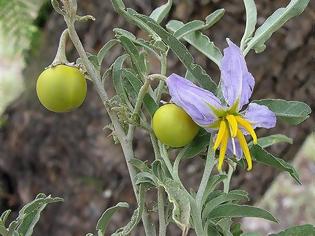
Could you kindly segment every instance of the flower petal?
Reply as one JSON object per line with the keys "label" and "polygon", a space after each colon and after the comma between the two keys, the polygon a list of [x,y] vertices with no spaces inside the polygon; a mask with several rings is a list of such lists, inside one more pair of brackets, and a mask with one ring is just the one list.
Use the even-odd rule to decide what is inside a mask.
{"label": "flower petal", "polygon": [[252,75],[248,70],[244,57],[240,48],[228,39],[227,40],[229,46],[224,51],[224,56],[221,62],[221,67],[220,65],[221,73],[221,87],[223,95],[228,105],[233,106],[237,101],[239,102],[238,106],[239,110],[246,104],[249,102],[249,98],[251,97],[255,83],[255,81]]}
{"label": "flower petal", "polygon": [[244,118],[252,124],[253,128],[261,127],[263,128],[267,128],[267,129],[275,127],[276,123],[276,116],[267,106],[261,105],[254,103],[250,103],[248,106],[247,110],[245,112]]}
{"label": "flower petal", "polygon": [[209,105],[217,109],[224,109],[221,105],[220,101],[215,95],[208,91],[197,86],[188,80],[176,74],[171,74],[168,78],[166,82],[171,96],[171,101],[185,110],[198,125],[202,126],[206,126],[210,125],[217,120],[217,116],[215,114],[211,109]]}

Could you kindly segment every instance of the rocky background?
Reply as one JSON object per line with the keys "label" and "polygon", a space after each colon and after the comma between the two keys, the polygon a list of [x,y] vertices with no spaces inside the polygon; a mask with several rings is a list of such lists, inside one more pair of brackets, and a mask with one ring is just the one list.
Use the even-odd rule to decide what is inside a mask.
{"label": "rocky background", "polygon": [[[39,72],[53,60],[60,34],[65,26],[62,17],[46,8],[50,15],[47,21],[37,21],[42,29],[41,38],[35,48],[28,54],[28,64],[25,75],[26,92],[6,112],[6,125],[0,128],[0,206],[0,212],[8,208],[17,212],[20,207],[31,200],[40,192],[63,197],[66,201],[62,204],[51,205],[43,215],[34,235],[77,236],[94,231],[96,223],[103,210],[121,201],[130,202],[133,208],[134,199],[125,163],[119,146],[114,144],[108,133],[103,131],[103,127],[108,124],[108,119],[98,98],[91,84],[87,98],[83,106],[75,112],[64,114],[54,114],[45,110],[39,103],[35,96],[35,83]],[[311,1],[309,6],[303,14],[289,22],[277,33],[272,37],[267,46],[267,50],[261,54],[250,53],[247,59],[250,70],[256,78],[255,98],[280,98],[303,101],[315,108],[315,25],[315,2]],[[225,8],[226,12],[224,18],[207,33],[221,49],[226,46],[225,39],[227,36],[237,43],[241,38],[245,23],[245,14],[243,6],[238,0],[184,0],[177,1],[170,18],[185,21],[192,19],[203,19],[211,12],[219,8]],[[109,0],[80,0],[79,5],[81,13],[94,15],[97,19],[95,23],[86,23],[78,25],[80,35],[88,51],[96,51],[113,36],[112,31],[113,27],[123,27],[141,35],[137,28],[128,24],[114,13]],[[233,178],[232,185],[249,191],[252,201],[258,200],[268,188],[278,172],[267,167],[255,165],[254,171],[248,173],[242,170],[238,171]],[[275,130],[258,132],[261,135],[282,133],[295,139],[293,145],[281,145],[273,147],[271,151],[288,160],[292,159],[307,135],[314,129],[315,117],[313,116],[299,127],[291,127],[279,122]],[[182,176],[189,187],[195,188],[199,181],[203,161],[197,158],[182,163]],[[288,1],[260,0],[257,4],[260,24],[277,8],[288,3]],[[149,147],[149,138],[138,130],[135,145],[138,158],[152,161],[152,151]],[[127,5],[144,14],[148,14],[163,1],[125,0]],[[132,211],[123,211],[113,219],[109,229],[109,233],[126,223]],[[218,78],[218,72],[212,63],[191,49],[197,60],[214,78]],[[169,72],[183,73],[183,68],[174,56],[170,56]],[[105,68],[120,52],[116,51],[106,60]],[[69,51],[73,59],[77,56],[73,47],[69,44]],[[178,235],[172,227],[169,235]],[[141,235],[141,229],[134,235]]]}

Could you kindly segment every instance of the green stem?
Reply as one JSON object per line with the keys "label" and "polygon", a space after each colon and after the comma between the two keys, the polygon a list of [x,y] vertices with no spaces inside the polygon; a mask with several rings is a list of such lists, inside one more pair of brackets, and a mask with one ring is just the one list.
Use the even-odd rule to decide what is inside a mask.
{"label": "green stem", "polygon": [[[135,182],[135,177],[136,173],[133,167],[129,162],[133,157],[134,159],[134,154],[133,150],[132,143],[126,139],[126,135],[124,131],[119,122],[117,115],[111,111],[110,107],[105,104],[107,104],[108,96],[102,84],[100,72],[96,70],[89,60],[84,48],[76,31],[74,25],[74,19],[72,19],[68,16],[65,16],[65,20],[68,28],[69,35],[87,71],[89,75],[92,79],[94,83],[96,90],[98,93],[112,122],[114,126],[115,132],[121,144],[125,158],[128,170],[130,175],[131,181],[136,198],[137,198],[137,188]],[[152,229],[152,225],[149,220],[146,211],[142,215],[142,219],[146,235],[155,235],[155,233]]]}
{"label": "green stem", "polygon": [[214,160],[215,153],[213,149],[213,141],[212,136],[211,134],[206,160],[204,171],[199,188],[197,192],[196,198],[191,201],[192,209],[192,216],[196,233],[199,236],[201,236],[206,235],[205,231],[203,227],[202,218],[202,206],[204,194],[207,184],[211,174],[212,170],[216,163],[215,158]]}
{"label": "green stem", "polygon": [[178,172],[179,168],[180,161],[181,161],[188,147],[189,146],[187,146],[183,148],[178,154],[174,162],[173,167],[173,172],[175,176],[177,176],[178,179],[180,179]]}
{"label": "green stem", "polygon": [[159,223],[159,236],[165,236],[166,234],[166,228],[167,228],[165,216],[165,205],[164,200],[165,194],[164,196],[164,191],[163,187],[159,187],[158,190],[158,205]]}
{"label": "green stem", "polygon": [[206,158],[206,162],[203,174],[199,188],[197,192],[196,198],[197,206],[200,210],[202,207],[202,201],[205,190],[209,179],[213,168],[216,162],[214,158],[215,154],[214,150],[213,149],[213,139],[211,134],[207,155]]}
{"label": "green stem", "polygon": [[156,102],[158,103],[160,102],[164,87],[166,78],[165,75],[166,75],[167,71],[167,53],[161,56],[161,75],[163,75],[164,77],[164,79],[160,81],[156,90]]}
{"label": "green stem", "polygon": [[229,167],[227,175],[227,177],[223,182],[224,188],[224,192],[227,193],[229,192],[230,188],[230,184],[231,178],[235,170],[237,164],[234,162],[230,163],[229,162]]}
{"label": "green stem", "polygon": [[[159,236],[165,236],[167,227],[166,223],[165,214],[165,196],[163,187],[159,187],[158,190],[158,205],[159,225]],[[162,80],[165,80],[164,76],[166,73],[166,64],[167,66],[166,57],[162,55],[161,66],[161,74],[159,75],[151,75],[152,80],[153,79],[160,79],[160,81],[157,90],[158,91],[162,90],[164,86],[164,81]],[[157,146],[157,141],[153,135],[154,134],[150,134],[151,140],[154,150],[156,159],[161,158],[158,145]],[[156,96],[156,102],[159,103],[160,97]]]}
{"label": "green stem", "polygon": [[52,63],[51,65],[54,66],[61,64],[65,64],[69,63],[66,56],[66,44],[68,36],[68,29],[64,30],[60,38],[60,39],[57,51],[55,58]]}
{"label": "green stem", "polygon": [[[164,191],[163,187],[158,187],[158,206],[159,224],[159,236],[165,236],[166,234],[166,230],[167,224],[166,226],[165,211],[164,192]],[[155,159],[160,159],[161,157],[159,150],[159,145],[158,147],[157,141],[153,134],[151,132],[150,137],[153,148],[155,156]]]}
{"label": "green stem", "polygon": [[[140,113],[143,102],[143,100],[148,90],[150,84],[150,80],[151,79],[147,78],[144,83],[140,89],[136,102],[134,110],[132,116],[133,119],[139,118],[140,120],[140,116],[139,113]],[[134,136],[134,132],[136,127],[134,124],[130,124],[129,127],[127,136],[127,140],[131,142],[132,142]]]}

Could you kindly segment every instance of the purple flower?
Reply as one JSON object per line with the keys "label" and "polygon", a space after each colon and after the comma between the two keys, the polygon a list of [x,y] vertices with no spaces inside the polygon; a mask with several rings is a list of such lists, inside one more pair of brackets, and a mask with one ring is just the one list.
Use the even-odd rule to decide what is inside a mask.
{"label": "purple flower", "polygon": [[[254,129],[258,127],[269,128],[273,128],[276,123],[276,117],[274,113],[265,106],[254,103],[248,104],[254,88],[255,81],[252,75],[248,70],[244,57],[239,47],[228,39],[227,41],[229,46],[224,50],[224,56],[221,62],[220,68],[221,72],[221,88],[225,103],[223,103],[211,92],[197,86],[179,75],[173,74],[168,77],[167,83],[171,97],[171,101],[185,110],[199,126],[203,127],[209,132],[216,133],[216,138],[214,144],[214,150],[220,148],[218,170],[222,169],[224,158],[227,152],[233,154],[238,158],[245,157],[248,166],[247,170],[252,170],[252,161],[245,135],[251,135],[254,144],[257,144],[257,137]],[[247,109],[242,112],[242,108],[248,103]]]}

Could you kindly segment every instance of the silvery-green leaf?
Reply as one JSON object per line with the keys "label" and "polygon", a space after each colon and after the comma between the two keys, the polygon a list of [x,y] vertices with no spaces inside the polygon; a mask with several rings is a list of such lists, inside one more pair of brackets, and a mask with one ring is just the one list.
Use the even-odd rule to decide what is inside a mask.
{"label": "silvery-green leaf", "polygon": [[136,185],[139,185],[145,183],[149,184],[153,186],[159,185],[158,184],[158,180],[155,175],[154,175],[150,172],[140,172],[136,175],[135,180]]}
{"label": "silvery-green leaf", "polygon": [[130,56],[126,54],[123,55],[119,56],[115,61],[113,65],[112,74],[112,76],[113,84],[117,94],[125,104],[126,102],[127,104],[128,98],[125,92],[124,86],[122,80],[122,70],[125,60]]}
{"label": "silvery-green leaf", "polygon": [[232,221],[230,218],[223,218],[218,221],[216,225],[220,228],[224,236],[236,236],[231,233],[231,226],[233,222]]}
{"label": "silvery-green leaf", "polygon": [[122,16],[128,21],[135,24],[140,28],[145,31],[151,34],[154,40],[159,40],[159,38],[151,28],[146,24],[142,21],[137,18],[134,14],[136,13],[134,10],[129,8],[127,10],[124,4],[123,0],[111,0],[114,10],[120,15]]}
{"label": "silvery-green leaf", "polygon": [[136,158],[133,158],[128,162],[140,172],[145,172],[146,170],[146,172],[150,171],[150,170],[147,164],[147,161],[143,161]]}
{"label": "silvery-green leaf", "polygon": [[243,205],[232,204],[230,203],[228,204],[224,204],[217,207],[208,215],[209,219],[218,219],[228,217],[232,218],[241,217],[252,217],[261,218],[274,222],[278,222],[268,211],[255,207],[251,206]]}
{"label": "silvery-green leaf", "polygon": [[253,145],[250,149],[253,158],[256,162],[270,166],[271,166],[280,170],[288,172],[297,182],[301,184],[298,173],[297,172],[294,167],[282,159],[276,157],[271,154],[258,145]]}
{"label": "silvery-green leaf", "polygon": [[17,232],[21,235],[28,236],[32,236],[33,232],[35,226],[39,220],[41,212],[42,212],[47,205],[47,204],[59,202],[63,201],[63,199],[59,198],[53,198],[50,196],[46,196],[42,194],[39,194],[34,201],[31,202],[26,205],[20,210],[19,215],[17,219],[18,223]]}
{"label": "silvery-green leaf", "polygon": [[133,42],[128,38],[124,36],[120,36],[119,39],[119,40],[127,53],[128,53],[133,64],[133,66],[136,70],[138,75],[141,77],[143,77],[146,73],[146,67],[143,58],[141,58],[139,51],[139,50]]}
{"label": "silvery-green leaf", "polygon": [[114,206],[109,208],[104,212],[100,218],[97,223],[96,229],[98,233],[98,235],[105,235],[106,229],[109,222],[114,214],[119,210],[123,208],[129,208],[129,204],[125,202],[119,202]]}
{"label": "silvery-green leaf", "polygon": [[310,107],[306,104],[302,102],[296,101],[289,101],[278,99],[261,99],[263,100],[254,101],[254,103],[267,106],[270,110],[274,112],[279,119],[293,125],[297,125],[308,119],[312,111]]}
{"label": "silvery-green leaf", "polygon": [[209,29],[211,27],[215,24],[223,17],[225,10],[223,9],[219,9],[207,16],[205,22],[203,21],[198,20],[194,20],[182,25],[181,27],[175,30],[174,35],[177,39],[180,39],[185,36],[196,31],[200,31]]}
{"label": "silvery-green leaf", "polygon": [[209,145],[210,135],[209,133],[202,129],[197,135],[191,143],[186,146],[185,151],[181,158],[181,159],[185,159],[194,157],[201,153],[203,151],[207,149],[205,148]]}
{"label": "silvery-green leaf", "polygon": [[119,43],[119,41],[115,39],[111,39],[113,40],[108,41],[100,50],[97,55],[98,64],[101,65],[103,60],[107,55],[110,50],[111,49]]}
{"label": "silvery-green leaf", "polygon": [[223,193],[220,195],[212,199],[205,204],[202,213],[202,218],[206,221],[208,218],[208,216],[211,212],[214,209],[218,206],[224,203],[229,202],[245,200],[249,200],[248,197],[249,196],[245,196],[242,194],[235,193],[231,192],[233,193]]}
{"label": "silvery-green leaf", "polygon": [[206,30],[208,29],[218,22],[223,16],[225,12],[225,10],[223,9],[219,9],[215,11],[206,17],[205,26],[202,30]]}
{"label": "silvery-green leaf", "polygon": [[[200,32],[196,31],[198,32],[191,32],[183,36],[183,39],[215,63],[219,66],[222,58],[223,57],[221,52],[219,48],[217,48],[211,40],[205,35]],[[184,26],[184,25],[185,24],[180,21],[174,20],[172,20],[166,26],[169,31],[174,32],[178,30]]]}
{"label": "silvery-green leaf", "polygon": [[148,17],[140,14],[134,13],[135,18],[136,17],[152,29],[171,49],[180,60],[183,64],[190,72],[200,83],[203,87],[209,90],[214,92],[216,89],[216,85],[210,77],[201,66],[195,63],[192,56],[185,46],[170,33],[168,32],[154,21]]}
{"label": "silvery-green leaf", "polygon": [[241,50],[244,50],[246,43],[252,36],[255,30],[256,25],[257,21],[257,10],[256,5],[254,0],[243,0],[245,6],[246,14],[246,24],[245,31],[242,38],[241,43]]}
{"label": "silvery-green leaf", "polygon": [[[132,71],[125,69],[122,72],[127,80],[129,81],[135,93],[138,94],[140,90],[143,83]],[[143,101],[146,109],[147,109],[151,116],[153,116],[153,115],[158,108],[159,107],[158,105],[152,97],[148,94],[146,94]]]}
{"label": "silvery-green leaf", "polygon": [[155,45],[151,44],[151,43],[139,38],[140,39],[136,38],[136,36],[135,35],[128,31],[120,28],[114,28],[113,31],[116,35],[116,37],[124,36],[126,37],[135,44],[142,47],[148,51],[156,55],[156,56],[160,56],[159,55],[156,51],[160,51],[164,52],[166,50],[165,47],[155,47]]}
{"label": "silvery-green leaf", "polygon": [[9,236],[8,231],[3,225],[0,225],[0,235],[3,236]]}
{"label": "silvery-green leaf", "polygon": [[[267,137],[262,137],[258,139],[258,145],[262,147],[262,148],[266,148],[275,144],[280,143],[287,143],[292,144],[294,140],[284,135],[280,134],[274,134],[276,135],[265,136]],[[252,140],[249,144],[249,146],[253,145]]]}
{"label": "silvery-green leaf", "polygon": [[131,219],[127,225],[117,230],[112,236],[125,236],[130,235],[131,232],[140,221],[144,209],[144,205],[145,201],[144,196],[145,190],[143,185],[140,185],[139,187],[138,202],[138,208],[134,211],[132,216]]}
{"label": "silvery-green leaf", "polygon": [[167,192],[168,200],[173,204],[172,217],[172,218],[177,225],[183,230],[184,230],[190,227],[189,221],[190,219],[190,213],[191,209],[189,196],[182,188],[180,184],[175,181],[171,179],[165,179],[165,181],[159,184],[165,189],[166,194]]}
{"label": "silvery-green leaf", "polygon": [[279,233],[275,234],[271,234],[270,236],[315,236],[315,228],[313,225],[307,224],[305,225],[295,226],[285,230]]}
{"label": "silvery-green leaf", "polygon": [[[186,35],[192,32],[194,32],[202,29],[204,26],[205,25],[203,21],[198,20],[194,20],[182,25],[182,27],[181,27],[174,32],[174,37],[177,37],[175,38],[180,39]],[[172,22],[171,20],[170,22]]]}
{"label": "silvery-green leaf", "polygon": [[248,43],[246,48],[244,52],[245,56],[253,47],[257,52],[261,52],[265,47],[265,43],[272,35],[275,32],[281,27],[289,20],[294,17],[302,13],[307,6],[310,0],[291,0],[289,4],[284,8],[280,8],[275,11],[271,16],[267,18],[263,25],[259,27],[256,31],[254,36]]}
{"label": "silvery-green leaf", "polygon": [[204,194],[202,200],[202,204],[204,204],[208,198],[211,193],[213,193],[217,186],[219,184],[228,177],[225,175],[212,175],[208,181]]}
{"label": "silvery-green leaf", "polygon": [[170,11],[172,6],[172,0],[168,0],[167,3],[157,8],[151,13],[150,18],[157,22],[159,25],[163,20],[165,18],[166,18]]}
{"label": "silvery-green leaf", "polygon": [[10,215],[11,211],[12,210],[8,210],[4,211],[1,215],[0,220],[1,223],[2,221],[3,225],[5,225],[9,215]]}

